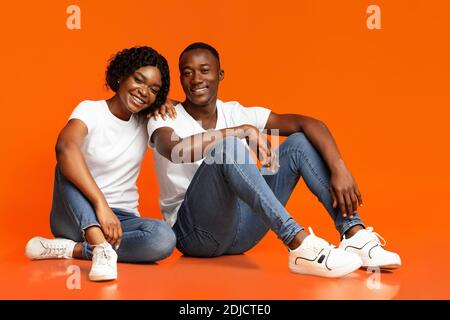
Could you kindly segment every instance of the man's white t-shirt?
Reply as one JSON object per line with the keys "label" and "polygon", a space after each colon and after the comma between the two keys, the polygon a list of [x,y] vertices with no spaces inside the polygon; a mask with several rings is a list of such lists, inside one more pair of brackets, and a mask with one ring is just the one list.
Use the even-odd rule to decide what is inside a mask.
{"label": "man's white t-shirt", "polygon": [[88,133],[83,142],[81,149],[90,172],[99,188],[104,195],[108,204],[112,208],[116,208],[139,215],[138,206],[138,193],[136,183],[147,146],[148,138],[145,122],[140,122],[135,114],[127,121],[122,120],[112,114],[105,100],[98,101],[83,101],[74,109],[69,119],[79,119],[88,127]]}
{"label": "man's white t-shirt", "polygon": [[[194,176],[197,170],[202,163],[203,159],[193,163],[173,163],[158,153],[150,140],[149,144],[152,149],[154,157],[154,162],[158,180],[159,190],[159,204],[165,220],[171,227],[175,224],[177,216],[177,212],[183,200],[188,187]],[[271,110],[260,107],[252,107],[248,108],[244,107],[237,102],[223,102],[217,99],[217,121],[215,130],[234,127],[246,124],[255,126],[259,129],[264,129],[271,111]],[[149,138],[158,128],[167,127],[171,127],[180,138],[188,137],[206,131],[195,119],[191,117],[181,104],[175,106],[177,114],[175,120],[168,117],[165,121],[160,117],[156,120],[153,118],[150,119],[147,126]]]}

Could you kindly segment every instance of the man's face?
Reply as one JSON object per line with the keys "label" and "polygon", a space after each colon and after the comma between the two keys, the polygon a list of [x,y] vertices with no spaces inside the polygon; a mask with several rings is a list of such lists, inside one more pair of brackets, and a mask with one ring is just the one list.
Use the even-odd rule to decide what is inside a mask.
{"label": "man's face", "polygon": [[182,56],[179,63],[181,84],[187,100],[196,105],[203,106],[207,106],[217,98],[219,81],[223,80],[223,70],[220,69],[219,61],[209,50],[203,49],[196,49],[185,52]]}

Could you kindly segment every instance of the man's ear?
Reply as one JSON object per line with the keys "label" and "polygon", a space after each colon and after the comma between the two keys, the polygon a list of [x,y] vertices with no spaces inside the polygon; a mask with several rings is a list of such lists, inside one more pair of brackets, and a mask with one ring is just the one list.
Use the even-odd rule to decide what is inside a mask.
{"label": "man's ear", "polygon": [[224,71],[222,68],[219,72],[219,81],[222,81],[224,78]]}

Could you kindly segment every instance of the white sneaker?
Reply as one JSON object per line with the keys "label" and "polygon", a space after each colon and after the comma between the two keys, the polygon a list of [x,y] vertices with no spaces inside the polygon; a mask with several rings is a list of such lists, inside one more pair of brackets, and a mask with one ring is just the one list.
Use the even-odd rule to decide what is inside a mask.
{"label": "white sneaker", "polygon": [[360,268],[362,264],[362,262],[358,255],[356,254],[339,249],[322,239],[314,235],[313,230],[309,228],[311,234],[305,238],[300,246],[296,249],[289,252],[289,269],[293,272],[308,275],[312,275],[331,278],[342,277]]}
{"label": "white sneaker", "polygon": [[[377,267],[387,269],[395,269],[401,267],[401,261],[400,256],[396,253],[388,251],[383,248],[386,244],[386,242],[380,235],[373,231],[373,227],[367,227],[369,228],[360,230],[349,239],[345,239],[345,235],[339,247],[348,252],[353,252],[359,255],[363,262],[363,267]],[[380,243],[380,238],[384,242]]]}
{"label": "white sneaker", "polygon": [[89,275],[89,279],[92,281],[101,281],[112,280],[117,279],[117,254],[109,243],[106,242],[95,246],[93,251],[92,266]]}
{"label": "white sneaker", "polygon": [[28,258],[32,260],[51,259],[71,259],[76,242],[68,239],[48,239],[41,237],[34,237],[27,242],[25,249],[25,254]]}

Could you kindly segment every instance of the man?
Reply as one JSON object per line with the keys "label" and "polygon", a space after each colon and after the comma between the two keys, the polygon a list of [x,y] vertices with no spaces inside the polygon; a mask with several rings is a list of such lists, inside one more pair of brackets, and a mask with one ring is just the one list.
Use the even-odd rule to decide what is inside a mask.
{"label": "man", "polygon": [[[151,119],[148,124],[149,143],[153,150],[160,191],[160,206],[166,221],[172,226],[177,236],[177,248],[185,255],[200,257],[212,257],[230,254],[241,254],[255,246],[270,228],[289,249],[289,267],[292,272],[329,277],[341,277],[362,267],[398,268],[401,264],[400,257],[396,254],[383,249],[376,233],[370,228],[365,228],[357,212],[357,205],[362,206],[362,198],[354,179],[347,168],[327,127],[320,121],[303,115],[287,114],[277,114],[261,107],[246,108],[235,102],[225,103],[217,99],[219,83],[224,79],[224,72],[220,66],[219,53],[211,46],[204,43],[193,43],[182,52],[179,59],[180,79],[186,97],[184,102],[175,106],[177,115],[175,119]],[[304,179],[308,187],[320,200],[332,218],[342,239],[339,249],[314,235],[310,228],[310,235],[298,224],[286,210],[285,206],[300,177]],[[279,130],[280,135],[289,137],[279,147],[278,152],[274,152],[265,136],[261,133],[262,129]],[[250,151],[243,139],[247,140],[263,166],[264,171],[274,173],[263,176],[250,155]]]}

